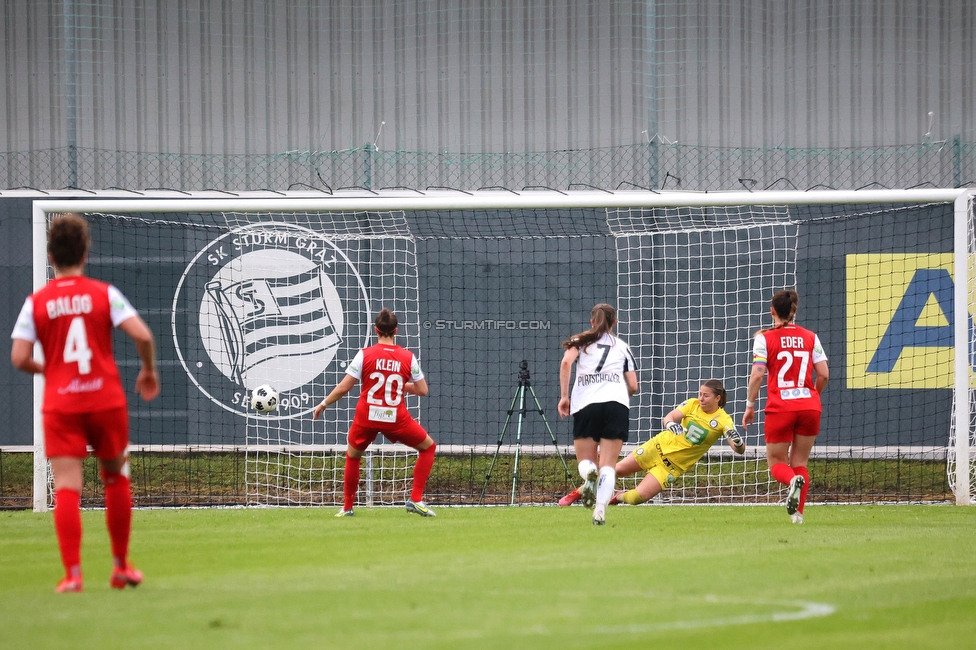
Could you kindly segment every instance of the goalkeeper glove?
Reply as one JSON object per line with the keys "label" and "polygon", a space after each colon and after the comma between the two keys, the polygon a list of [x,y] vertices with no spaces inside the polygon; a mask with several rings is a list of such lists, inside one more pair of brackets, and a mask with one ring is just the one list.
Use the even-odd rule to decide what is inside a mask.
{"label": "goalkeeper glove", "polygon": [[678,422],[670,422],[664,427],[669,431],[678,436],[682,435],[684,433],[684,429],[682,425]]}
{"label": "goalkeeper glove", "polygon": [[740,447],[744,445],[744,442],[738,431],[733,427],[726,429],[724,434],[727,440],[728,440],[736,447]]}

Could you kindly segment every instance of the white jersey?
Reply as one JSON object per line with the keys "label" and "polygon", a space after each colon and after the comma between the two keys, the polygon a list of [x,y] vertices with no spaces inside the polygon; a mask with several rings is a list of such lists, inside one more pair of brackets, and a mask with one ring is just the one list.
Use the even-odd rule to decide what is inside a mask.
{"label": "white jersey", "polygon": [[624,376],[624,372],[637,371],[636,362],[626,341],[607,333],[596,341],[579,349],[576,367],[576,377],[571,396],[571,413],[575,414],[588,405],[596,403],[617,402],[629,408],[630,398]]}

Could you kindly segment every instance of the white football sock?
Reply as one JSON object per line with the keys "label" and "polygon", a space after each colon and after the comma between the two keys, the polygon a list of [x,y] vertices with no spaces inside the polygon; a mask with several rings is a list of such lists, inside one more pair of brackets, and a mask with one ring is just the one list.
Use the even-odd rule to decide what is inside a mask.
{"label": "white football sock", "polygon": [[607,505],[614,494],[616,475],[614,467],[606,466],[599,469],[600,471],[596,499],[596,503],[598,507]]}
{"label": "white football sock", "polygon": [[587,478],[587,476],[591,470],[597,470],[597,465],[593,461],[589,460],[584,460],[579,462],[578,469],[580,475],[585,481]]}

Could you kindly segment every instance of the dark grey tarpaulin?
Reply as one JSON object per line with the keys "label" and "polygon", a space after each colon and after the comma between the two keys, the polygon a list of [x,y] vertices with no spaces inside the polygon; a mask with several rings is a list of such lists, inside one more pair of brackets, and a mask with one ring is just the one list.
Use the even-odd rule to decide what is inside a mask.
{"label": "dark grey tarpaulin", "polygon": [[[418,351],[432,388],[419,413],[444,444],[486,444],[498,434],[522,359],[528,361],[536,390],[562,442],[570,443],[569,424],[555,417],[561,339],[586,327],[590,306],[607,301],[621,310],[620,333],[647,359],[640,371],[642,390],[633,419],[644,437],[680,396],[696,394],[699,382],[714,375],[727,383],[733,414],[742,402],[753,329],[762,324],[768,296],[778,286],[761,286],[766,280],[733,275],[742,264],[765,270],[769,277],[790,277],[787,270],[777,274],[771,268],[792,263],[802,302],[798,321],[819,333],[830,357],[832,379],[825,401],[824,441],[848,445],[943,445],[949,421],[949,390],[845,390],[845,255],[860,252],[952,252],[952,204],[937,204],[911,208],[792,206],[780,219],[796,224],[796,260],[780,259],[771,245],[746,242],[759,231],[715,229],[702,236],[697,229],[729,216],[688,211],[645,222],[643,232],[599,209],[447,210],[352,215],[289,213],[229,217],[222,213],[129,215],[131,220],[92,216],[94,242],[88,272],[120,287],[156,331],[165,388],[162,400],[147,407],[132,401],[133,431],[135,444],[242,444],[240,416],[214,403],[181,365],[172,323],[188,327],[193,319],[182,313],[189,288],[174,302],[180,282],[188,283],[191,261],[220,237],[245,224],[271,221],[303,226],[334,240],[357,269],[369,298],[355,308],[361,344],[370,314],[385,304],[400,308],[403,342]],[[29,200],[0,200],[9,325],[31,288]],[[0,375],[14,401],[9,425],[0,432],[0,445],[31,445],[29,380],[2,365]],[[707,333],[692,350],[686,335],[696,328],[674,326],[695,317],[723,339]],[[122,339],[118,345],[123,374],[130,383],[135,371],[132,351]],[[823,216],[843,211],[868,215],[844,225]],[[547,439],[542,428],[525,432],[527,443],[543,444]],[[693,283],[702,290],[687,296],[668,288]]]}

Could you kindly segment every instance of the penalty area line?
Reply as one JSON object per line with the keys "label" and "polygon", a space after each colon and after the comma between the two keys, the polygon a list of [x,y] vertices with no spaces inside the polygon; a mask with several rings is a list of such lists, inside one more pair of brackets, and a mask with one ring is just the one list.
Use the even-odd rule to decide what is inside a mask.
{"label": "penalty area line", "polygon": [[753,601],[745,603],[739,600],[737,604],[777,607],[787,606],[799,608],[797,611],[784,612],[778,611],[766,613],[731,616],[709,619],[703,619],[654,623],[635,623],[611,626],[598,626],[592,631],[602,634],[640,633],[674,630],[687,630],[761,623],[794,621],[829,616],[837,610],[834,606],[827,604],[796,601],[783,603],[778,602]]}

